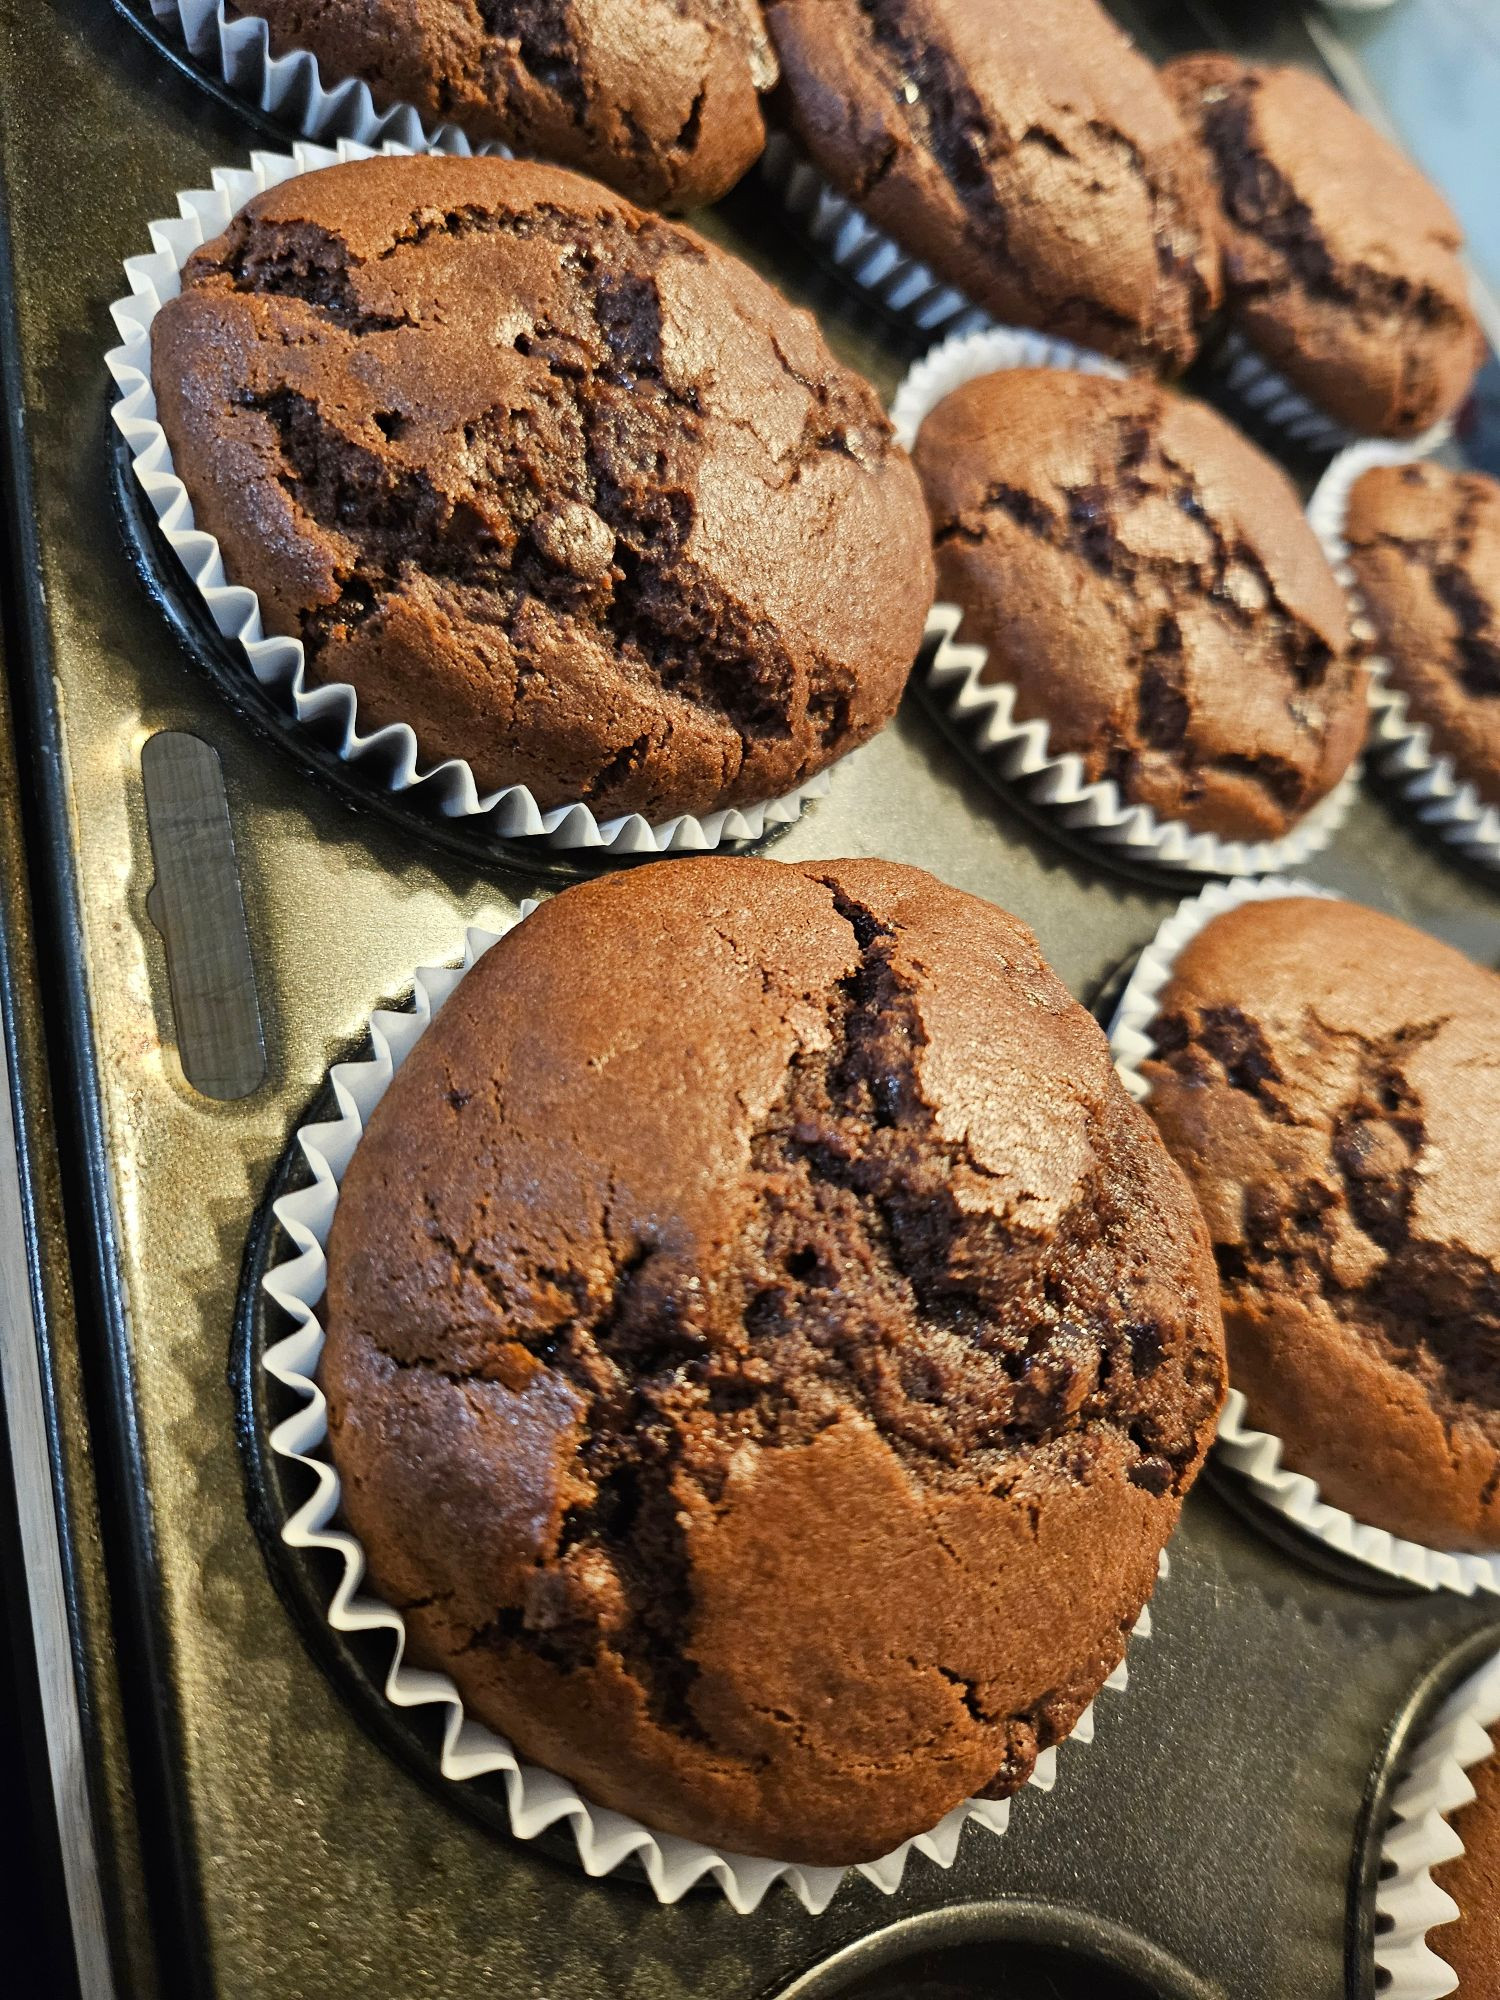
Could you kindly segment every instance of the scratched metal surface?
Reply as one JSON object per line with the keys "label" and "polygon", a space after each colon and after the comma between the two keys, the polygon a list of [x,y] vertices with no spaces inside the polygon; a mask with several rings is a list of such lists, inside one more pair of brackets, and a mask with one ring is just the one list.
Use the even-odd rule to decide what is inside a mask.
{"label": "scratched metal surface", "polygon": [[[103,354],[123,257],[144,248],[146,222],[254,142],[250,130],[174,71],[101,0],[0,0],[0,133],[39,511],[45,622],[65,730],[82,940],[113,1173],[116,1272],[129,1313],[128,1358],[156,1547],[150,1578],[167,1655],[158,1694],[182,1809],[180,1838],[208,1986],[232,1996],[544,1994],[559,1999],[772,1994],[830,1952],[897,1918],[978,1898],[1025,1898],[1119,1923],[1234,2000],[1333,2000],[1344,1991],[1345,1895],[1360,1800],[1392,1714],[1421,1672],[1491,1614],[1460,1601],[1389,1596],[1332,1576],[1276,1547],[1206,1485],[1192,1499],[1126,1700],[1104,1704],[1094,1748],[1064,1751],[1056,1794],[1022,1796],[1003,1842],[971,1831],[951,1874],[918,1863],[894,1899],[857,1885],[815,1920],[783,1896],[746,1921],[707,1895],[674,1910],[488,1833],[428,1794],[363,1733],[303,1649],[273,1592],[247,1517],[226,1372],[240,1253],[255,1203],[297,1117],[377,999],[403,990],[416,963],[453,954],[465,924],[501,918],[551,874],[437,859],[412,836],[327,794],[233,712],[171,637],[122,548],[107,493]],[[838,769],[831,794],[775,845],[784,857],[880,853],[926,866],[1023,916],[1072,988],[1086,998],[1151,932],[1178,892],[1070,855],[1002,804],[921,709],[909,703],[893,728]],[[212,1102],[187,1084],[173,1045],[166,959],[145,907],[153,870],[142,796],[141,746],[160,729],[197,732],[223,760],[268,1051],[266,1082],[237,1102]],[[1500,962],[1500,898],[1368,790],[1315,877]],[[818,312],[835,347],[888,392],[905,364],[899,341],[813,268],[752,183],[708,224]],[[187,1979],[192,1938],[181,1938],[162,1975],[168,1989]]]}

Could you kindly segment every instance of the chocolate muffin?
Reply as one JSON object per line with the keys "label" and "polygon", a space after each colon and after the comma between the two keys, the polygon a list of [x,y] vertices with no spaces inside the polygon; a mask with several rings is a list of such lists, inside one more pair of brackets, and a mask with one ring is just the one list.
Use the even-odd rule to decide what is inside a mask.
{"label": "chocolate muffin", "polygon": [[1410,721],[1427,726],[1434,752],[1447,758],[1486,804],[1500,804],[1500,482],[1486,475],[1422,463],[1372,469],[1352,489],[1345,532],[1350,563],[1392,685],[1406,695]]}
{"label": "chocolate muffin", "polygon": [[1459,1919],[1428,1931],[1427,1944],[1457,1973],[1459,2000],[1500,2000],[1500,1759],[1491,1756],[1468,1771],[1477,1796],[1450,1818],[1464,1846],[1463,1854],[1433,1869],[1433,1880],[1459,1904]]}
{"label": "chocolate muffin", "polygon": [[1113,779],[1123,799],[1223,839],[1279,838],[1340,781],[1360,747],[1367,721],[1364,673],[1351,656],[1344,599],[1285,475],[1210,409],[1146,382],[1061,371],[1009,370],[968,381],[938,404],[923,423],[914,453],[932,517],[940,599],[963,607],[961,638],[989,649],[983,680],[1016,685],[1016,717],[1047,722],[1050,750],[1078,755],[1091,781]]}
{"label": "chocolate muffin", "polygon": [[582,179],[553,169],[494,159],[376,157],[310,174],[256,196],[219,238],[194,254],[152,329],[152,372],[161,421],[200,525],[220,540],[229,577],[257,591],[268,630],[301,637],[314,680],[354,684],[362,728],[409,722],[425,759],[466,758],[482,790],[524,782],[544,807],[583,799],[599,814],[700,812],[779,796],[872,734],[893,714],[931,603],[931,559],[919,485],[870,388],[830,357],[813,323],[736,260]]}
{"label": "chocolate muffin", "polygon": [[680,208],[714,201],[733,186],[761,154],[765,135],[758,94],[776,80],[775,61],[756,0],[484,0],[484,5],[428,0],[243,0],[244,10],[267,18],[273,53],[307,50],[317,57],[328,82],[355,76],[368,83],[378,105],[409,102],[429,124],[452,122],[474,139],[503,141],[510,149],[588,172],[646,206]]}
{"label": "chocolate muffin", "polygon": [[1196,354],[1199,323],[1218,300],[1211,200],[1200,162],[1153,70],[1093,0],[1036,0],[1027,7],[996,7],[991,0],[774,0],[765,10],[782,67],[781,114],[824,176],[913,254],[1000,320],[1038,327],[1129,360],[1178,371]]}
{"label": "chocolate muffin", "polygon": [[1265,356],[1324,411],[1360,433],[1396,436],[1415,435],[1458,408],[1484,353],[1460,256],[1462,232],[1447,203],[1416,167],[1319,78],[1293,67],[1254,67],[1222,53],[1180,57],[1161,75],[1198,137],[1218,196],[1227,316]]}
{"label": "chocolate muffin", "polygon": [[1218,1255],[1232,1382],[1246,1394],[1251,1422],[1282,1437],[1287,1465],[1316,1479],[1326,1500],[1362,1521],[1440,1549],[1500,1548],[1500,979],[1425,934],[1356,904],[1291,897],[1248,902],[1213,919],[1181,952],[1160,1001],[1155,1058],[1144,1066],[1155,1122],[1194,1186]]}
{"label": "chocolate muffin", "polygon": [[882,1854],[975,1794],[1008,1795],[1074,1722],[1118,1661],[1214,1425],[1224,1370],[1212,1259],[1186,1184],[1113,1074],[1103,1038],[1012,918],[913,869],[874,860],[792,864],[714,857],[594,880],[551,900],[482,959],[405,1062],[350,1163],[331,1234],[323,1379],[346,1516],[423,1658],[452,1674],[469,1708],[591,1798],[665,1831],[780,1859],[839,1865]]}

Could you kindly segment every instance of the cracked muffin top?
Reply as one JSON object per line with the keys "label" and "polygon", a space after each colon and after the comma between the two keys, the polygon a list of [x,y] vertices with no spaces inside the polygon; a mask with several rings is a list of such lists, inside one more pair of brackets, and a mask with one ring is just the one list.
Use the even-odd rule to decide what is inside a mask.
{"label": "cracked muffin top", "polygon": [[589,173],[649,207],[684,208],[714,201],[730,189],[762,153],[765,134],[758,93],[775,81],[776,65],[757,0],[311,0],[246,0],[246,10],[267,19],[274,54],[306,49],[318,58],[327,85],[355,76],[369,85],[378,106],[409,102],[428,124],[452,122],[474,139],[502,141],[513,150]]}
{"label": "cracked muffin top", "polygon": [[1299,69],[1249,66],[1226,54],[1181,57],[1162,71],[1163,80],[1199,139],[1216,193],[1223,250],[1226,313],[1254,345],[1323,410],[1360,434],[1402,436],[1418,434],[1461,404],[1482,358],[1483,342],[1469,303],[1460,226],[1444,199],[1411,162],[1318,77]]}
{"label": "cracked muffin top", "polygon": [[1349,559],[1392,684],[1406,694],[1410,720],[1428,726],[1434,751],[1451,759],[1461,779],[1472,784],[1485,804],[1500,804],[1500,482],[1486,475],[1424,463],[1372,469],[1352,489],[1345,530]]}
{"label": "cracked muffin top", "polygon": [[813,322],[732,257],[562,171],[493,159],[376,158],[307,174],[259,195],[185,266],[182,294],[161,307],[151,334],[158,412],[200,526],[219,538],[229,578],[258,592],[267,630],[300,637],[314,679],[354,684],[361,728],[410,723],[424,759],[466,758],[482,791],[524,782],[544,807],[582,800],[601,815],[638,811],[653,819],[776,798],[875,732],[894,712],[931,604],[931,558],[919,484],[870,388],[831,358]]}
{"label": "cracked muffin top", "polygon": [[1458,1906],[1458,1919],[1435,1925],[1427,1934],[1427,1945],[1458,1974],[1457,1989],[1463,2000],[1500,2000],[1500,1756],[1491,1755],[1467,1770],[1476,1797],[1449,1817],[1463,1845],[1463,1854],[1444,1861],[1433,1870],[1433,1880]]}
{"label": "cracked muffin top", "polygon": [[1500,978],[1425,934],[1356,904],[1295,897],[1250,902],[1215,918],[1181,951],[1159,1004],[1155,1059],[1143,1066],[1156,1123],[1193,1184],[1218,1256],[1232,1382],[1248,1397],[1251,1421],[1284,1438],[1286,1464],[1316,1479],[1326,1500],[1370,1524],[1442,1549],[1500,1548]]}
{"label": "cracked muffin top", "polygon": [[1196,353],[1199,324],[1217,302],[1218,280],[1210,196],[1194,148],[1152,67],[1093,0],[1037,0],[1025,7],[1001,7],[992,0],[773,0],[766,13],[782,64],[782,114],[822,174],[903,247],[1002,321],[1039,327],[1133,362],[1180,371]]}
{"label": "cracked muffin top", "polygon": [[1077,1718],[1120,1658],[1215,1422],[1224,1372],[1213,1263],[1187,1185],[1114,1075],[1103,1037],[1013,918],[916,870],[874,860],[792,864],[714,857],[596,879],[545,904],[483,957],[406,1060],[351,1161],[331,1233],[323,1379],[347,1517],[425,1658],[451,1672],[471,1709],[594,1799],[662,1830],[773,1858],[839,1865],[883,1854],[973,1794],[1008,1795]]}
{"label": "cracked muffin top", "polygon": [[1048,723],[1049,749],[1078,755],[1091,781],[1114,780],[1123,799],[1225,839],[1279,838],[1341,780],[1362,743],[1367,721],[1364,673],[1350,654],[1345,600],[1285,474],[1211,410],[1139,378],[1124,380],[1066,371],[1010,370],[970,380],[941,401],[924,421],[913,453],[931,511],[940,598],[964,609],[960,638],[989,649],[983,679],[1016,686],[1016,718]]}

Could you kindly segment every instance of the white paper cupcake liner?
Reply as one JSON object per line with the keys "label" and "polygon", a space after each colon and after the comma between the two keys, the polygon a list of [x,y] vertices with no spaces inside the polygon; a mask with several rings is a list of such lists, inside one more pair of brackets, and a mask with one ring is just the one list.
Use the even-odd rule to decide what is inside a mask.
{"label": "white paper cupcake liner", "polygon": [[[1282,1465],[1283,1442],[1278,1436],[1248,1426],[1244,1394],[1231,1386],[1220,1421],[1216,1446],[1220,1459],[1242,1475],[1260,1500],[1326,1546],[1389,1577],[1430,1590],[1444,1589],[1471,1597],[1479,1589],[1500,1594],[1500,1555],[1440,1551],[1358,1521],[1354,1516],[1323,1501],[1316,1481]],[[1247,901],[1310,896],[1339,900],[1332,891],[1311,882],[1279,879],[1216,884],[1181,902],[1141,955],[1121,995],[1110,1028],[1110,1043],[1118,1074],[1132,1096],[1144,1105],[1151,1092],[1141,1068],[1156,1051],[1152,1031],[1161,995],[1180,951],[1213,919]]]}
{"label": "white paper cupcake liner", "polygon": [[[470,929],[460,965],[418,969],[411,1005],[399,1010],[378,1010],[369,1017],[371,1056],[335,1065],[329,1074],[339,1116],[301,1128],[295,1136],[313,1176],[311,1186],[277,1199],[273,1210],[294,1251],[265,1273],[264,1290],[294,1324],[294,1331],[265,1350],[266,1371],[299,1399],[300,1407],[271,1431],[271,1448],[313,1474],[316,1491],[281,1525],[281,1539],[292,1549],[329,1551],[342,1566],[326,1615],[338,1633],[388,1633],[393,1647],[383,1692],[396,1707],[436,1707],[444,1712],[439,1768],[443,1777],[458,1784],[492,1772],[503,1775],[512,1832],[528,1840],[565,1821],[586,1874],[605,1875],[633,1859],[662,1903],[673,1903],[701,1880],[718,1887],[738,1914],[752,1913],[775,1882],[784,1880],[811,1914],[824,1910],[850,1871],[889,1894],[895,1892],[914,1853],[946,1869],[954,1864],[964,1826],[971,1821],[998,1835],[1007,1829],[1010,1801],[971,1799],[954,1808],[939,1825],[878,1859],[849,1869],[812,1866],[723,1852],[694,1841],[653,1831],[627,1815],[593,1805],[566,1779],[521,1759],[504,1738],[466,1714],[456,1686],[446,1675],[407,1664],[405,1623],[400,1612],[361,1589],[366,1564],[360,1543],[339,1521],[340,1479],[327,1453],[327,1407],[316,1374],[324,1336],[317,1316],[326,1281],[325,1248],[344,1175],[369,1119],[395,1073],[469,969],[505,932]],[[1056,1784],[1057,1748],[1041,1753],[1028,1784],[1046,1793]],[[1088,1707],[1067,1740],[1086,1744],[1094,1739],[1094,1705]],[[1118,1694],[1128,1686],[1124,1660],[1103,1685]],[[1149,1606],[1134,1625],[1132,1638],[1150,1637]],[[1157,1575],[1169,1574],[1164,1550]],[[536,906],[523,903],[518,922]]]}
{"label": "white paper cupcake liner", "polygon": [[[1226,330],[1209,359],[1228,393],[1265,425],[1312,454],[1336,453],[1361,441],[1359,434],[1319,409],[1317,405],[1266,360],[1237,329]],[[1452,434],[1452,419],[1440,419],[1414,445],[1418,452],[1430,452]]]}
{"label": "white paper cupcake liner", "polygon": [[1224,334],[1211,359],[1228,392],[1266,425],[1311,453],[1336,452],[1355,441],[1355,432],[1323,412],[1274,367],[1234,329]]}
{"label": "white paper cupcake liner", "polygon": [[829,185],[786,133],[771,132],[759,164],[762,176],[814,247],[848,280],[917,332],[937,336],[965,332],[993,325],[992,317],[869,222],[855,205]]}
{"label": "white paper cupcake liner", "polygon": [[912,364],[897,391],[889,413],[899,441],[908,452],[913,450],[922,422],[937,404],[968,380],[1005,370],[1042,368],[1126,378],[1131,372],[1117,360],[1066,340],[1032,330],[989,323],[985,328],[956,331]]}
{"label": "white paper cupcake liner", "polygon": [[347,138],[375,148],[390,140],[411,151],[508,153],[497,141],[473,144],[461,129],[450,123],[425,124],[415,106],[396,100],[377,107],[367,83],[354,77],[325,84],[317,57],[307,51],[291,51],[278,57],[271,54],[269,25],[263,16],[231,9],[224,0],[150,0],[155,19],[184,42],[190,54],[236,94],[310,140],[328,144]]}
{"label": "white paper cupcake liner", "polygon": [[[1371,657],[1372,757],[1422,822],[1477,863],[1500,869],[1500,807],[1483,803],[1474,784],[1460,777],[1451,758],[1433,752],[1429,727],[1412,720],[1406,695],[1390,682],[1388,662],[1379,656]],[[1341,453],[1326,470],[1308,505],[1308,517],[1345,591],[1364,638],[1373,643],[1374,630],[1350,560],[1345,531],[1352,490],[1363,474],[1377,467],[1411,463],[1429,455],[1434,447],[1431,438],[1407,444],[1378,441],[1360,442]]]}
{"label": "white paper cupcake liner", "polygon": [[1382,1874],[1375,1896],[1376,1915],[1382,1922],[1374,1940],[1373,1955],[1383,2000],[1440,2000],[1460,1986],[1454,1969],[1428,1944],[1427,1933],[1460,1917],[1459,1905],[1432,1878],[1431,1869],[1462,1854],[1465,1848],[1449,1817],[1473,1801],[1476,1791],[1467,1771],[1496,1753],[1491,1731],[1500,1721],[1500,1656],[1496,1656],[1463,1682],[1441,1706],[1392,1799],[1392,1817],[1381,1846]]}
{"label": "white paper cupcake liner", "polygon": [[[927,692],[972,741],[986,770],[996,782],[1018,788],[1029,801],[1057,811],[1065,828],[1128,854],[1131,860],[1184,872],[1240,877],[1274,873],[1299,866],[1328,845],[1347,816],[1357,793],[1360,765],[1356,759],[1339,783],[1281,839],[1235,842],[1156,815],[1149,807],[1124,800],[1114,780],[1090,780],[1078,754],[1050,751],[1047,722],[1017,720],[1015,684],[984,682],[987,649],[958,639],[963,613],[955,604],[938,603],[928,618],[920,677]],[[1061,340],[1020,329],[994,327],[949,338],[913,365],[896,394],[890,414],[899,439],[910,451],[925,417],[947,394],[974,377],[1013,368],[1052,368],[1124,378],[1129,372],[1116,361]]]}
{"label": "white paper cupcake liner", "polygon": [[[827,795],[830,778],[826,769],[772,801],[650,822],[638,812],[601,819],[582,801],[543,809],[525,784],[482,793],[467,761],[455,758],[424,764],[414,731],[403,722],[361,732],[355,690],[348,682],[317,683],[309,676],[300,640],[265,634],[258,595],[227,578],[217,538],[197,530],[188,491],[175,471],[168,441],[159,421],[151,378],[151,326],[163,302],[179,293],[181,268],[196,249],[222,232],[235,212],[256,194],[300,174],[371,155],[377,148],[343,138],[333,150],[300,142],[290,154],[253,153],[248,169],[216,168],[211,188],[178,192],[180,216],[151,223],[152,253],[124,261],[131,294],[110,306],[121,341],[105,358],[119,393],[110,413],[131,451],[134,474],[174,555],[198,591],[219,633],[238,643],[257,682],[273,692],[289,717],[334,741],[339,756],[383,788],[443,817],[487,820],[486,831],[505,839],[543,837],[553,849],[598,849],[618,856],[702,852],[732,841],[759,840],[769,828],[797,820],[806,800]],[[388,141],[378,151],[398,154],[410,149]]]}

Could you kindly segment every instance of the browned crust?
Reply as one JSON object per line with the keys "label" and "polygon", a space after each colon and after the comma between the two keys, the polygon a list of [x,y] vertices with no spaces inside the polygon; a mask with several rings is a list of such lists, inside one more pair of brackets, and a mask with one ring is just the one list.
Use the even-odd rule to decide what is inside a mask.
{"label": "browned crust", "polygon": [[331,1238],[323,1380],[348,1519],[426,1658],[446,1667],[474,1711],[589,1794],[656,1827],[742,1851],[830,1864],[879,1855],[977,1792],[1009,1793],[1073,1722],[1118,1660],[1214,1425],[1223,1371],[1212,1262],[1187,1188],[1114,1076],[1103,1039],[1013,919],[914,870],[876,861],[793,865],[712,858],[570,888],[492,950],[408,1058],[350,1164]]}
{"label": "browned crust", "polygon": [[1163,80],[1198,138],[1217,197],[1227,312],[1255,345],[1324,410],[1362,434],[1415,436],[1462,403],[1485,350],[1460,259],[1462,232],[1448,204],[1416,167],[1319,78],[1303,69],[1245,65],[1229,55],[1207,54],[1180,58],[1163,69]]}
{"label": "browned crust", "polygon": [[1345,602],[1287,477],[1210,409],[1137,378],[1121,381],[1074,372],[1015,370],[971,380],[941,402],[923,424],[914,453],[934,526],[940,597],[964,609],[963,638],[988,648],[985,678],[1017,687],[1016,717],[1047,722],[1051,749],[1079,756],[1091,781],[1113,779],[1126,800],[1225,839],[1278,839],[1334,788],[1354,760],[1367,728],[1365,674],[1350,652]]}
{"label": "browned crust", "polygon": [[1500,1118],[1500,979],[1429,936],[1355,904],[1293,898],[1250,902],[1213,920],[1181,952],[1159,1006],[1156,1059],[1144,1066],[1157,1125],[1194,1186],[1218,1256],[1233,1382],[1247,1395],[1251,1421],[1284,1439],[1286,1464],[1317,1479],[1326,1499],[1362,1521],[1443,1549],[1500,1547],[1500,1178],[1495,1171]]}
{"label": "browned crust", "polygon": [[582,799],[601,815],[698,813],[778,797],[875,732],[894,712],[931,603],[931,557],[919,486],[871,389],[831,357],[814,324],[735,259],[563,171],[503,161],[422,157],[367,160],[299,177],[256,198],[186,266],[183,291],[154,320],[151,361],[160,417],[199,524],[220,539],[229,576],[258,592],[268,629],[302,638],[313,679],[354,684],[362,728],[410,723],[424,759],[466,758],[482,790],[526,783],[543,808]]}
{"label": "browned crust", "polygon": [[1217,302],[1219,286],[1211,201],[1201,163],[1153,69],[1093,0],[1035,0],[1027,6],[996,6],[993,0],[778,0],[766,10],[783,71],[780,111],[823,174],[904,246],[1002,321],[1038,326],[1127,359],[1176,372],[1196,353],[1199,325]]}

